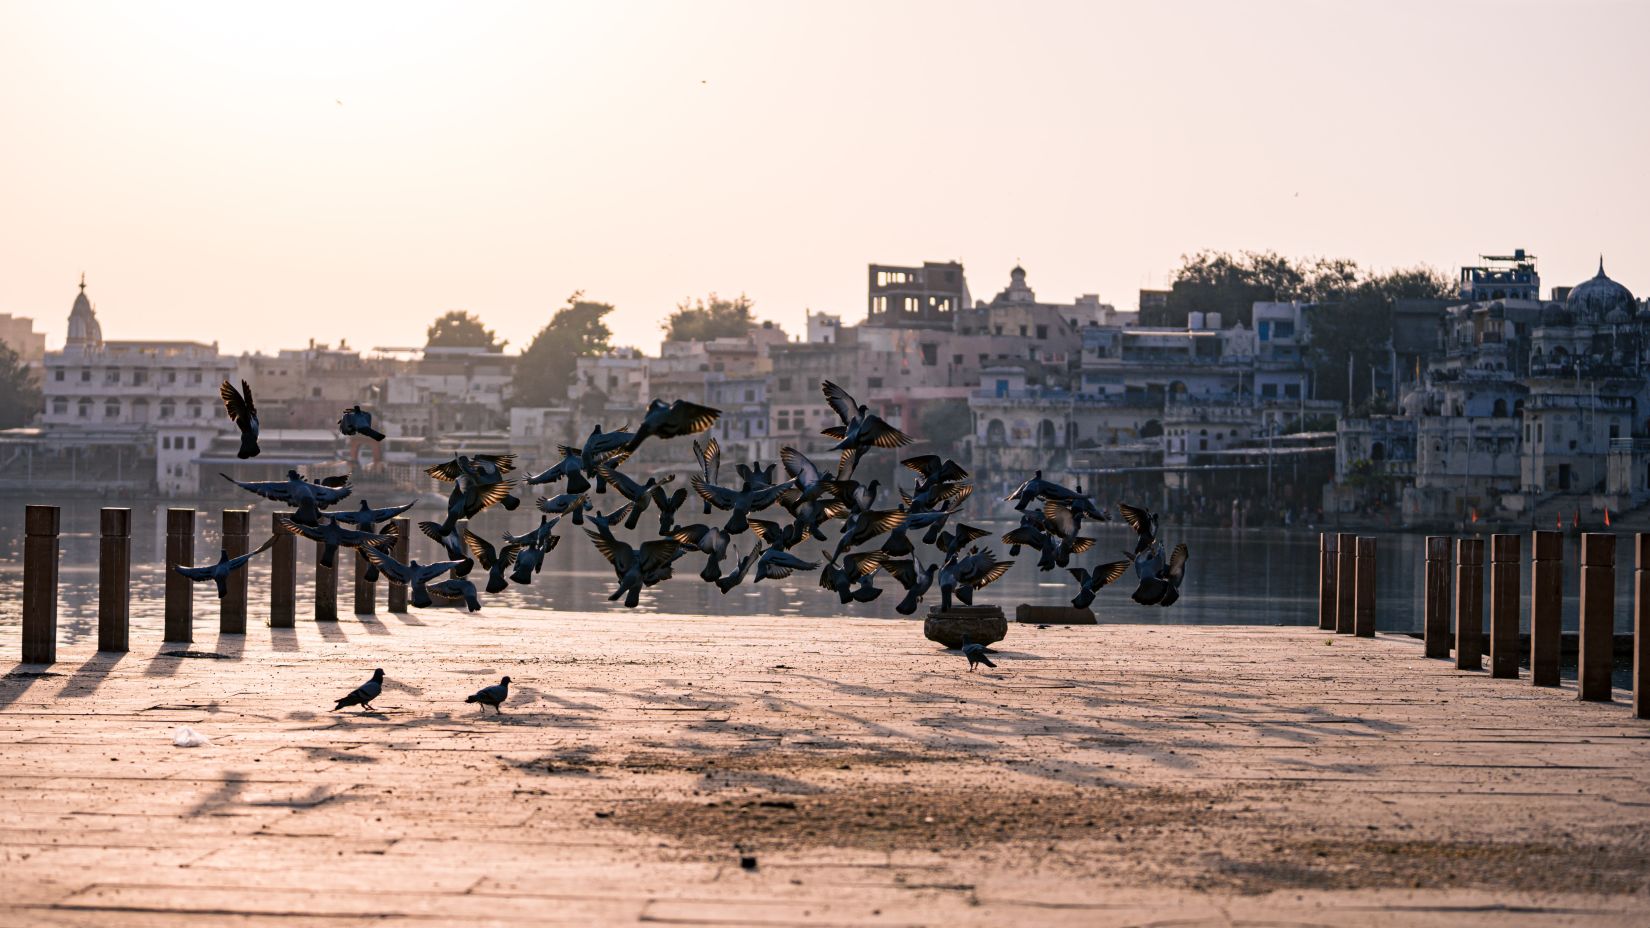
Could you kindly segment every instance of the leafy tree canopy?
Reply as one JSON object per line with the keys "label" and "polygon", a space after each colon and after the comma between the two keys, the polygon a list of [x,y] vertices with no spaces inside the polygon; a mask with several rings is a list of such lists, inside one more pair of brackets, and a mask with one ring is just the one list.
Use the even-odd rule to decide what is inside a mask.
{"label": "leafy tree canopy", "polygon": [[940,448],[952,449],[973,431],[973,419],[966,400],[947,400],[926,405],[922,410],[917,437]]}
{"label": "leafy tree canopy", "polygon": [[744,294],[732,300],[723,299],[713,292],[707,298],[681,302],[663,324],[668,341],[707,341],[722,337],[743,337],[755,322],[752,317],[753,302]]}
{"label": "leafy tree canopy", "polygon": [[487,329],[479,318],[465,311],[453,310],[442,315],[428,327],[426,347],[453,347],[484,348],[491,352],[501,352],[506,343],[498,340],[493,332]]}
{"label": "leafy tree canopy", "polygon": [[551,406],[565,401],[575,372],[577,358],[598,356],[609,350],[611,333],[603,319],[614,307],[610,304],[584,300],[582,292],[573,294],[564,307],[556,311],[523,352],[516,365],[513,381],[514,393],[513,404],[523,406]]}
{"label": "leafy tree canopy", "polygon": [[35,383],[33,373],[9,345],[0,341],[0,428],[13,428],[27,425],[40,410],[42,399],[41,392]]}

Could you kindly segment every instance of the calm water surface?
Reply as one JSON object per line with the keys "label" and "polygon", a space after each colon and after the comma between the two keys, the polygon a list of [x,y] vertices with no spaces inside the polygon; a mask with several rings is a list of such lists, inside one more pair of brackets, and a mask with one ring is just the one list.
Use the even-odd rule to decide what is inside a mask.
{"label": "calm water surface", "polygon": [[[1131,577],[1102,592],[1094,607],[1103,623],[1307,625],[1316,623],[1317,534],[1305,531],[1166,528],[1167,542],[1187,542],[1192,553],[1180,603],[1168,608],[1139,606],[1130,601]],[[753,615],[857,616],[902,619],[894,610],[902,591],[884,575],[877,582],[888,590],[874,603],[840,606],[834,594],[816,587],[816,574],[740,586],[725,595],[697,578],[703,556],[690,554],[678,563],[678,577],[644,592],[638,611],[694,614]],[[613,591],[613,573],[580,530],[564,519],[557,533],[565,536],[531,586],[511,585],[507,592],[484,599],[483,622],[487,605],[611,613],[617,622],[629,611],[605,598]],[[59,623],[67,643],[96,632],[98,500],[63,500]],[[1384,631],[1420,631],[1424,537],[1383,532],[1379,537],[1377,626]],[[132,507],[132,610],[135,627],[159,626],[162,603],[165,503],[149,503]],[[1023,557],[1010,572],[976,599],[1012,609],[1021,602],[1064,606],[1075,593],[1075,584],[1064,571],[1039,573],[1033,557]],[[20,621],[24,500],[0,501],[0,626]],[[532,528],[539,519],[529,504],[513,514],[494,508],[478,518],[472,528],[490,539]],[[217,559],[221,500],[199,506],[195,547],[197,564]],[[1117,558],[1133,534],[1122,525],[1096,525],[1085,530],[1101,542],[1082,562],[1085,566]],[[1565,628],[1576,628],[1578,539],[1566,540]],[[251,563],[251,617],[254,624],[267,614],[268,554]],[[313,580],[313,548],[300,540],[300,617],[308,611]],[[1630,631],[1631,569],[1618,569],[1617,632]],[[210,622],[217,606],[210,584],[196,587],[196,620]],[[440,559],[437,546],[415,532],[412,552],[423,561]],[[339,606],[351,603],[352,572],[339,578]],[[272,508],[264,504],[253,509],[253,526],[268,526]],[[437,518],[440,507],[427,503],[409,513],[416,518]],[[642,529],[657,529],[655,513],[644,515]],[[746,550],[755,538],[746,533],[735,544]],[[1528,562],[1524,562],[1520,589],[1528,591]],[[699,517],[699,510],[683,507],[687,522]],[[997,541],[991,545],[1002,557],[1006,549]],[[1000,534],[1010,523],[991,526]]]}

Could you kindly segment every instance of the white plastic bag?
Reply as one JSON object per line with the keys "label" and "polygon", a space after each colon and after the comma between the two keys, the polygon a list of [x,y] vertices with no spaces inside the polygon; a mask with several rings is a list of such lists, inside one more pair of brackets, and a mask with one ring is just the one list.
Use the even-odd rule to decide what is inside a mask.
{"label": "white plastic bag", "polygon": [[209,743],[209,738],[187,726],[180,726],[175,729],[173,736],[173,744],[178,747],[197,747]]}

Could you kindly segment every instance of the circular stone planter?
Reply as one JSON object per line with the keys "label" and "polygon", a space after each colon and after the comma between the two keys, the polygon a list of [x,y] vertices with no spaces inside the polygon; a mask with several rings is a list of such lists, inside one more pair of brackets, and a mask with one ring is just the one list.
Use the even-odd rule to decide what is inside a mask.
{"label": "circular stone planter", "polygon": [[924,622],[924,637],[953,649],[961,648],[965,639],[971,643],[988,645],[1005,639],[1009,623],[998,606],[953,606],[952,610],[941,612],[938,607],[932,607]]}

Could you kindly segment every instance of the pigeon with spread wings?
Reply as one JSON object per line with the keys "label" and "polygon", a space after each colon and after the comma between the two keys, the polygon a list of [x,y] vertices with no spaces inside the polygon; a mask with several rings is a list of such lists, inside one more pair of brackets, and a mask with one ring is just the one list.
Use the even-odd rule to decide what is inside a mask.
{"label": "pigeon with spread wings", "polygon": [[821,433],[838,441],[830,450],[841,452],[838,469],[838,477],[846,479],[852,475],[861,458],[872,447],[890,449],[904,446],[914,441],[909,436],[890,425],[832,381],[822,381],[821,389],[826,401],[844,424],[823,429]]}
{"label": "pigeon with spread wings", "polygon": [[238,429],[240,440],[236,458],[246,459],[258,456],[261,452],[258,444],[259,430],[259,421],[250,386],[244,379],[241,383],[241,388],[238,392],[229,380],[224,380],[219,387],[219,394],[228,416]]}

